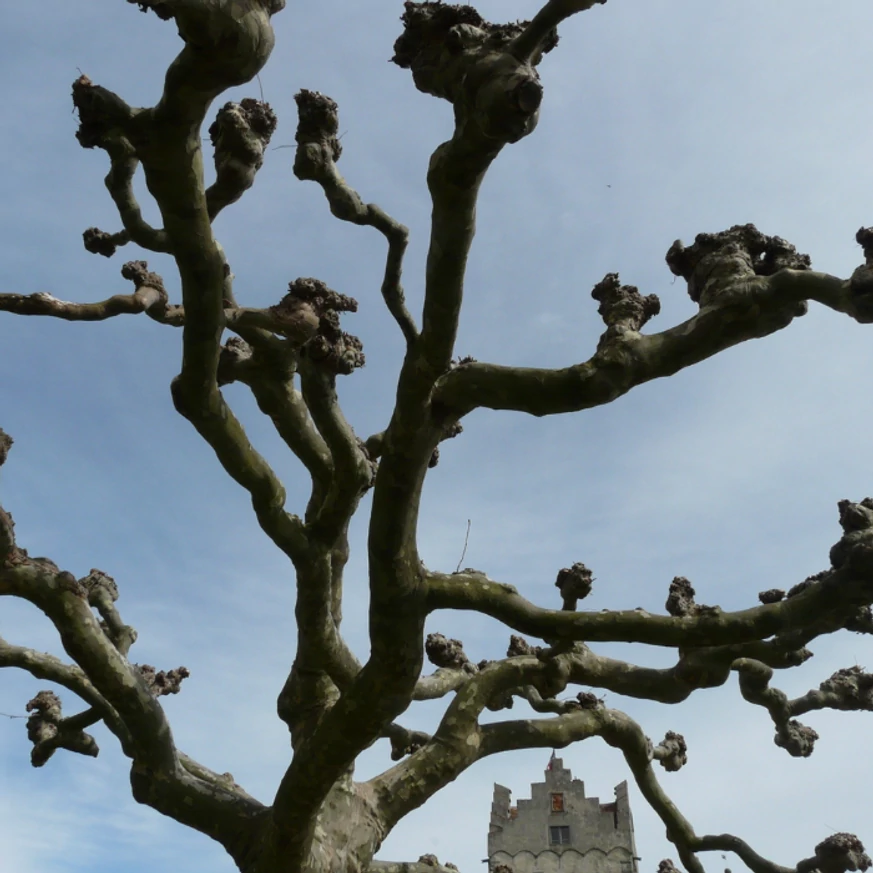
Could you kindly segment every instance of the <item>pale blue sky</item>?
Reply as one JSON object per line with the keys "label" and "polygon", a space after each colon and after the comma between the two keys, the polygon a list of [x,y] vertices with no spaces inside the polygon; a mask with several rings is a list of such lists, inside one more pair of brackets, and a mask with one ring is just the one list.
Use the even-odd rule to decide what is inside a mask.
{"label": "pale blue sky", "polygon": [[[810,253],[815,267],[846,275],[861,261],[853,233],[873,221],[868,72],[873,9],[863,0],[827,5],[809,0],[611,0],[563,26],[561,44],[540,66],[546,94],[537,131],[502,154],[483,185],[457,353],[497,362],[561,366],[589,357],[602,327],[589,289],[608,271],[662,299],[657,331],[691,316],[694,307],[662,261],[671,241],[749,221]],[[672,576],[687,575],[704,601],[735,609],[753,604],[762,588],[787,587],[827,565],[827,549],[839,536],[836,501],[871,495],[873,329],[815,307],[782,334],[737,348],[668,381],[646,385],[605,409],[544,420],[481,412],[467,419],[463,436],[446,444],[426,490],[420,534],[422,556],[432,568],[455,569],[472,519],[465,563],[518,586],[530,599],[556,607],[556,569],[581,559],[598,577],[589,608],[662,607]],[[20,544],[81,576],[96,565],[118,579],[122,614],[141,633],[131,657],[166,668],[186,664],[193,675],[166,705],[179,746],[268,801],[288,758],[288,742],[273,705],[293,654],[292,574],[256,526],[245,494],[221,473],[210,450],[172,409],[168,386],[178,367],[180,334],[141,317],[86,325],[0,315],[0,423],[17,441],[2,474],[2,502],[15,516]],[[0,290],[91,301],[128,290],[118,271],[133,247],[107,261],[83,252],[81,230],[119,225],[102,183],[106,155],[78,148],[69,94],[79,70],[134,104],[152,104],[178,44],[173,27],[121,0],[46,0],[17,6],[0,33],[5,122],[1,130]],[[411,227],[404,282],[412,310],[419,308],[430,209],[423,176],[431,150],[451,133],[451,107],[414,90],[409,73],[388,63],[403,7],[399,0],[291,2],[275,20],[278,48],[260,80],[280,119],[274,145],[294,143],[294,92],[306,87],[338,100],[344,151],[339,168],[360,193]],[[816,714],[805,719],[823,735],[811,759],[796,761],[774,746],[767,714],[744,703],[733,681],[676,707],[627,704],[653,739],[678,729],[689,741],[689,765],[662,781],[700,832],[736,832],[781,863],[792,864],[835,829],[854,831],[873,845],[865,787],[872,777],[868,714]],[[14,873],[147,873],[167,869],[217,873],[234,869],[222,849],[130,800],[125,762],[104,730],[97,761],[60,753],[41,770],[31,770],[23,721],[0,719],[0,869]],[[385,243],[377,233],[333,220],[318,187],[292,177],[292,148],[270,151],[254,189],[215,222],[246,306],[274,304],[292,278],[315,275],[362,304],[345,326],[363,338],[368,365],[340,385],[347,414],[362,437],[385,426],[402,343],[379,295]],[[492,783],[498,780],[522,796],[546,765],[548,753],[537,751],[483,761],[395,830],[381,856],[406,861],[430,851],[472,873],[482,870]],[[803,692],[843,665],[872,663],[870,640],[845,634],[815,644],[816,658],[779,681],[788,693]],[[303,509],[304,478],[243,389],[233,386],[227,396],[288,486],[290,510]],[[620,755],[596,740],[563,751],[566,764],[604,801],[628,774]],[[365,654],[365,504],[355,530],[345,615],[352,645]],[[463,639],[473,659],[499,656],[509,635],[490,620],[440,614],[431,628]],[[51,627],[32,607],[0,601],[0,634],[15,643],[58,651]],[[638,847],[647,873],[671,853],[661,825],[631,788]],[[43,684],[6,670],[0,677],[0,712],[17,713]],[[492,21],[530,17],[538,0],[483,0],[476,8]],[[360,764],[362,776],[388,764],[387,750],[377,745]],[[669,664],[669,652],[615,648],[634,659]],[[413,726],[433,724],[440,707],[427,704],[406,719]],[[151,257],[176,300],[179,285],[166,259]],[[232,96],[259,95],[257,83]]]}

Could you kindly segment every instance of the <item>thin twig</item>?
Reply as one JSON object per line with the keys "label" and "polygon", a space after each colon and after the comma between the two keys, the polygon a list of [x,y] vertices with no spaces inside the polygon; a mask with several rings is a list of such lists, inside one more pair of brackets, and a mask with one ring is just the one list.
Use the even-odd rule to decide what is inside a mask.
{"label": "thin twig", "polygon": [[456,573],[460,572],[462,562],[463,562],[467,549],[468,543],[471,524],[471,520],[468,518],[464,545],[462,553],[455,571]]}

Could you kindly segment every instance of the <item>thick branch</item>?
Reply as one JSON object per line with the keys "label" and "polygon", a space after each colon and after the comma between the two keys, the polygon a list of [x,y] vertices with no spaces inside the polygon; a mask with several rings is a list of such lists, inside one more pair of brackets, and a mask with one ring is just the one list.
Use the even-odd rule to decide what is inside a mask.
{"label": "thick branch", "polygon": [[144,9],[152,9],[163,19],[174,18],[180,35],[186,45],[167,70],[164,91],[155,113],[161,123],[199,124],[213,99],[227,89],[250,82],[263,67],[272,52],[275,40],[270,17],[284,8],[284,0],[195,0],[130,0]]}
{"label": "thick branch", "polygon": [[130,749],[141,763],[158,773],[172,772],[175,766],[175,752],[169,727],[162,709],[138,671],[128,662],[101,628],[88,603],[86,588],[69,573],[58,571],[57,567],[45,559],[29,559],[19,550],[17,556],[0,567],[0,594],[19,596],[34,604],[50,618],[58,631],[65,649],[82,669],[101,696],[116,713],[129,731],[132,741]]}
{"label": "thick branch", "polygon": [[156,774],[134,764],[131,769],[130,779],[133,796],[138,802],[146,804],[163,814],[216,840],[238,861],[245,857],[265,827],[270,811],[238,786],[230,773],[217,774],[179,752],[177,765],[172,773],[156,779]]}
{"label": "thick branch", "polygon": [[[402,17],[405,31],[395,43],[394,63],[411,70],[418,89],[450,101],[455,111],[455,129],[451,139],[437,148],[431,158],[427,181],[433,204],[431,234],[426,267],[422,332],[403,363],[394,413],[381,445],[382,458],[377,476],[369,538],[372,601],[371,639],[375,656],[393,661],[397,625],[410,627],[401,647],[411,669],[401,678],[405,693],[410,693],[420,671],[420,598],[415,533],[420,490],[435,447],[444,434],[444,423],[432,421],[431,392],[436,379],[449,368],[457,330],[467,258],[474,234],[476,198],[486,171],[505,144],[520,140],[534,129],[542,91],[535,70],[506,53],[506,44],[522,27],[490,25],[469,7],[409,2]],[[381,620],[379,616],[394,613],[394,622]]]}
{"label": "thick branch", "polygon": [[[270,417],[283,440],[302,461],[312,476],[313,487],[306,515],[306,523],[311,523],[322,509],[334,477],[334,462],[329,448],[311,421],[302,394],[295,389],[293,382],[297,359],[288,348],[274,348],[260,343],[253,352],[240,340],[231,340],[224,347],[222,361],[232,357],[239,364],[234,369],[239,379],[250,386],[261,410]],[[306,563],[311,569],[305,572],[302,561],[298,561],[298,626],[305,631],[298,639],[298,645],[306,644],[304,637],[313,636],[309,644],[318,648],[317,665],[327,673],[336,688],[345,689],[360,669],[360,665],[338,632],[341,619],[342,573],[348,554],[347,534],[343,529],[328,549],[329,558],[319,566],[319,561],[311,555]],[[280,715],[289,725],[297,720],[291,711],[300,707],[288,703],[298,697],[293,670],[280,697]]]}
{"label": "thick branch", "polygon": [[[754,873],[788,873],[792,869],[811,872],[827,861],[829,869],[865,869],[870,863],[859,840],[848,834],[835,835],[817,846],[814,857],[801,862],[794,868],[786,868],[762,858],[740,839],[729,835],[697,837],[691,825],[662,789],[651,766],[653,758],[659,757],[638,725],[625,714],[609,709],[597,709],[584,712],[570,713],[548,720],[530,720],[482,726],[482,755],[523,747],[542,747],[561,748],[572,742],[598,734],[611,745],[621,749],[641,792],[667,828],[667,836],[676,846],[683,864],[690,871],[705,872],[695,853],[710,850],[734,851]],[[680,755],[684,755],[684,740],[680,749]]]}
{"label": "thick branch", "polygon": [[263,814],[263,808],[232,785],[215,785],[191,773],[197,766],[184,767],[178,756],[166,717],[141,669],[129,663],[117,647],[120,641],[123,648],[127,638],[113,632],[113,620],[103,630],[93,613],[89,598],[100,585],[81,582],[46,559],[32,559],[15,545],[0,564],[0,595],[20,596],[37,606],[53,621],[66,651],[80,667],[67,666],[49,656],[5,644],[0,645],[0,661],[5,666],[19,666],[38,676],[68,687],[92,705],[91,709],[67,719],[52,721],[59,733],[50,737],[51,727],[38,726],[38,759],[41,764],[54,745],[93,754],[95,749],[80,732],[101,717],[120,740],[125,754],[132,758],[131,782],[135,798],[221,842],[233,854],[236,842],[246,833],[247,824]]}
{"label": "thick branch", "polygon": [[518,36],[510,43],[509,50],[519,61],[531,62],[542,50],[544,46],[556,40],[555,30],[560,23],[578,12],[586,11],[595,5],[603,5],[607,0],[549,0]]}
{"label": "thick branch", "polygon": [[130,734],[114,709],[92,684],[82,669],[74,665],[66,664],[52,655],[24,647],[15,646],[0,638],[0,667],[15,667],[25,670],[36,678],[50,681],[70,690],[90,705],[94,720],[102,719],[120,742],[126,754],[132,755],[132,740]]}
{"label": "thick branch", "polygon": [[228,271],[226,261],[211,232],[209,210],[204,189],[199,129],[210,102],[225,89],[251,80],[265,63],[275,42],[269,16],[285,5],[277,0],[242,0],[230,4],[220,0],[157,0],[141,4],[142,8],[153,8],[162,18],[174,18],[186,46],[167,71],[163,96],[154,110],[133,111],[111,93],[80,80],[73,91],[82,122],[79,137],[83,145],[104,147],[109,153],[122,139],[129,141],[143,165],[149,189],[157,201],[164,220],[164,227],[180,273],[185,314],[182,369],[172,388],[177,410],[191,421],[215,451],[226,471],[249,491],[261,525],[285,552],[294,552],[303,547],[302,522],[284,512],[284,490],[264,460],[251,447],[242,428],[225,404],[216,383],[221,333],[225,327],[224,296]]}
{"label": "thick branch", "polygon": [[369,782],[379,799],[380,812],[386,828],[390,829],[401,818],[420,806],[431,796],[454,779],[486,753],[482,744],[483,729],[478,720],[485,707],[500,708],[510,692],[532,684],[544,697],[553,697],[565,687],[569,674],[567,658],[562,656],[546,661],[528,655],[490,663],[477,673],[467,673],[467,681],[459,686],[433,737],[407,758]]}
{"label": "thick branch", "polygon": [[0,294],[0,310],[20,315],[50,316],[70,321],[101,321],[118,315],[146,313],[156,321],[177,326],[183,323],[184,316],[180,307],[167,307],[166,294],[162,289],[142,285],[134,294],[113,296],[103,301],[92,303],[76,303],[59,300],[50,294],[43,292],[28,295]]}
{"label": "thick branch", "polygon": [[429,400],[434,382],[450,365],[458,323],[467,257],[473,237],[476,197],[485,172],[505,144],[519,140],[534,128],[542,93],[535,70],[507,53],[506,43],[521,30],[521,26],[496,27],[483,21],[471,8],[424,3],[406,3],[403,34],[395,44],[394,63],[411,70],[417,88],[452,102],[456,121],[453,137],[434,151],[428,173],[428,186],[433,202],[432,228],[426,268],[423,330],[403,362],[394,414],[381,444],[381,461],[377,475],[369,535],[371,595],[370,623],[371,657],[352,687],[327,717],[324,724],[340,717],[349,702],[363,709],[367,700],[382,699],[359,736],[362,744],[371,742],[410,701],[420,674],[424,608],[421,566],[416,547],[416,522],[421,489],[433,452],[450,422],[434,422]]}
{"label": "thick branch", "polygon": [[113,578],[95,568],[90,571],[89,575],[78,581],[84,586],[89,604],[95,608],[103,620],[104,631],[121,654],[127,656],[130,648],[137,639],[137,634],[134,628],[124,623],[115,605],[119,595],[118,588]]}
{"label": "thick branch", "polygon": [[520,23],[498,26],[484,20],[471,7],[408,2],[402,19],[406,30],[395,43],[394,63],[411,70],[418,89],[453,103],[455,122],[454,136],[433,152],[428,173],[428,187],[433,201],[432,228],[426,270],[426,286],[420,352],[434,378],[449,369],[461,305],[466,261],[475,230],[475,207],[478,191],[488,167],[506,144],[516,142],[535,129],[543,90],[534,66],[544,52],[555,46],[552,39],[537,52],[514,54],[514,43],[529,27],[534,34],[539,25]]}
{"label": "thick branch", "polygon": [[95,757],[100,753],[94,737],[83,730],[100,719],[90,711],[68,719],[62,716],[60,699],[52,691],[42,691],[26,704],[27,711],[31,713],[27,721],[27,730],[28,738],[33,744],[31,755],[31,762],[34,767],[42,767],[53,755],[60,748],[79,754]]}
{"label": "thick branch", "polygon": [[405,680],[406,665],[399,676],[387,674],[379,660],[371,656],[355,678],[351,685],[324,716],[314,733],[297,748],[293,759],[281,781],[273,805],[273,815],[277,825],[272,851],[287,863],[295,863],[303,858],[314,835],[318,812],[326,796],[364,748],[380,737],[396,715],[407,707],[411,693],[400,684]]}
{"label": "thick branch", "polygon": [[[754,641],[740,644],[683,649],[676,664],[669,668],[650,668],[596,654],[586,646],[578,643],[562,654],[569,668],[568,681],[574,684],[610,691],[629,697],[674,704],[687,699],[695,690],[723,685],[729,677],[732,664],[739,658],[754,657],[778,669],[794,667],[804,662],[810,655],[809,651],[790,649],[778,641]],[[420,678],[414,694],[414,700],[437,699],[457,690],[476,675],[477,671],[443,666],[432,674]],[[579,708],[578,700],[558,701],[553,698],[543,698],[535,687],[529,685],[512,691],[526,699],[535,710],[543,712],[560,712]],[[477,669],[482,670],[492,662],[482,662]],[[550,657],[544,651],[537,657]],[[529,654],[537,654],[532,648]]]}
{"label": "thick branch", "polygon": [[80,123],[77,138],[82,146],[87,148],[100,147],[110,156],[111,168],[105,179],[105,184],[119,212],[124,231],[111,235],[96,228],[90,228],[82,234],[86,250],[110,258],[118,247],[132,241],[149,250],[160,252],[171,252],[172,246],[166,231],[153,229],[143,218],[132,184],[140,160],[134,143],[138,126],[147,115],[143,110],[133,109],[114,93],[92,83],[88,76],[82,75],[73,83],[73,103],[79,113]]}
{"label": "thick branch", "polygon": [[310,524],[311,533],[326,543],[332,543],[348,524],[363,493],[373,484],[374,466],[341,410],[336,390],[336,377],[310,361],[305,360],[300,363],[301,388],[306,405],[320,434],[331,453],[333,472],[323,504]]}
{"label": "thick branch", "polygon": [[839,670],[815,689],[798,698],[791,700],[782,691],[769,687],[774,671],[762,663],[746,657],[733,662],[732,669],[738,672],[741,692],[746,700],[767,709],[776,727],[775,743],[797,757],[807,757],[812,753],[818,734],[812,729],[796,721],[794,717],[813,710],[826,709],[866,711],[873,710],[873,676],[856,667]]}
{"label": "thick branch", "polygon": [[611,745],[621,749],[641,792],[667,828],[667,836],[677,847],[681,859],[688,870],[703,873],[703,867],[693,854],[692,847],[697,838],[691,825],[661,788],[651,766],[653,751],[651,743],[637,724],[624,713],[603,708],[568,713],[549,720],[522,720],[482,726],[482,756],[519,748],[562,748],[574,742],[598,735]]}
{"label": "thick branch", "polygon": [[414,700],[428,700],[441,698],[456,690],[470,678],[470,673],[457,669],[442,668],[429,675],[420,677],[416,685],[413,697]]}
{"label": "thick branch", "polygon": [[798,665],[808,658],[810,653],[804,650],[788,650],[773,641],[754,642],[720,646],[681,649],[678,661],[673,667],[662,669],[639,666],[623,661],[596,654],[586,647],[573,653],[571,661],[571,679],[574,683],[602,689],[627,696],[673,704],[687,699],[695,690],[723,685],[729,677],[732,664],[740,657],[757,657],[777,668],[790,668]]}
{"label": "thick branch", "polygon": [[[148,250],[156,252],[170,253],[172,249],[169,239],[165,231],[153,228],[144,219],[133,189],[133,179],[140,162],[131,148],[111,150],[111,168],[105,179],[105,184],[118,210],[124,229],[124,236],[117,234],[113,239],[115,244],[120,245],[127,241],[133,242]],[[85,243],[88,250],[108,256],[113,253],[115,246],[98,249],[94,247],[97,237],[93,230],[85,232]],[[105,243],[107,237],[100,235]]]}
{"label": "thick branch", "polygon": [[8,456],[8,453],[14,441],[6,432],[0,429],[0,466],[3,466]]}
{"label": "thick branch", "polygon": [[244,336],[253,329],[269,332],[288,339],[295,346],[301,346],[315,334],[317,326],[317,318],[310,308],[304,304],[292,311],[284,310],[278,313],[275,308],[263,309],[236,307],[225,310],[226,327]]}
{"label": "thick branch", "polygon": [[[0,294],[0,310],[20,315],[50,316],[70,321],[101,321],[119,315],[145,313],[155,321],[181,328],[185,323],[185,310],[183,306],[169,305],[163,286],[141,285],[133,295],[116,295],[103,301],[92,303],[77,303],[60,300],[45,292],[38,292],[30,295]],[[247,335],[254,330],[267,331],[290,340],[296,345],[301,345],[313,335],[318,320],[308,308],[302,305],[296,314],[278,313],[272,310],[237,307],[225,309],[223,315],[227,328],[242,335]],[[144,265],[146,262],[130,262]]]}
{"label": "thick branch", "polygon": [[813,689],[800,697],[789,701],[788,705],[792,715],[798,715],[806,712],[823,709],[832,709],[844,711],[873,711],[873,675],[866,673],[862,667],[856,666],[840,669],[821,683],[818,689]]}
{"label": "thick branch", "polygon": [[[303,525],[299,518],[285,511],[285,490],[266,460],[252,447],[242,426],[228,407],[218,386],[221,349],[218,343],[225,324],[247,335],[264,330],[280,333],[300,345],[312,336],[319,321],[309,304],[299,301],[280,309],[256,310],[232,308],[226,312],[222,309],[229,271],[222,251],[216,244],[210,256],[210,269],[217,266],[220,276],[202,277],[205,282],[213,281],[209,293],[201,293],[202,289],[184,283],[185,272],[177,255],[183,277],[183,297],[187,286],[186,318],[183,339],[183,363],[181,372],[172,383],[172,394],[177,410],[190,421],[215,452],[224,469],[249,492],[260,525],[277,546],[292,558],[300,555],[305,547]],[[190,278],[195,282],[200,271],[196,269]],[[192,257],[197,260],[197,252],[191,252]]]}
{"label": "thick branch", "polygon": [[834,833],[819,843],[815,848],[813,856],[800,861],[792,868],[781,866],[767,860],[759,855],[741,839],[729,834],[703,836],[695,842],[695,851],[733,851],[753,873],[817,873],[841,873],[845,871],[868,870],[873,863],[865,851],[862,843],[855,835],[844,833]]}
{"label": "thick branch", "polygon": [[[314,541],[310,546],[306,559],[297,561],[297,597],[295,612],[298,630],[297,650],[293,666],[278,699],[279,717],[289,725],[294,749],[313,735],[326,713],[337,701],[340,689],[349,689],[361,666],[340,635],[339,599],[341,592],[343,562],[336,549]],[[340,537],[346,549],[344,530]]]}
{"label": "thick branch", "polygon": [[252,446],[241,424],[230,410],[216,386],[210,386],[205,396],[199,396],[195,386],[184,381],[180,375],[172,384],[173,396],[177,410],[194,425],[198,432],[213,449],[223,468],[234,480],[248,491],[260,525],[275,544],[292,559],[299,556],[305,548],[305,535],[302,520],[285,510],[286,493],[284,487],[266,461]]}
{"label": "thick branch", "polygon": [[209,128],[209,135],[215,150],[214,157],[216,173],[215,182],[207,189],[206,194],[209,216],[213,220],[223,208],[239,200],[253,184],[257,172],[263,164],[264,153],[277,124],[277,119],[268,103],[245,97],[240,103],[228,102],[219,110],[216,120]]}
{"label": "thick branch", "polygon": [[[678,372],[741,342],[769,335],[806,311],[806,300],[815,300],[864,324],[873,320],[873,282],[869,267],[858,268],[850,281],[807,269],[809,261],[778,237],[764,237],[750,224],[717,234],[700,234],[694,247],[687,249],[676,243],[667,255],[672,270],[689,281],[689,293],[700,305],[700,313],[680,325],[657,334],[643,335],[638,331],[652,311],[635,320],[626,317],[633,294],[641,304],[650,298],[639,298],[635,288],[625,286],[615,289],[622,302],[615,309],[600,307],[608,326],[593,357],[584,363],[557,370],[505,367],[475,361],[455,368],[440,378],[433,400],[456,418],[480,407],[521,411],[538,416],[582,410],[611,402],[637,385]],[[602,283],[594,289],[600,295]]]}
{"label": "thick branch", "polygon": [[856,568],[843,567],[810,584],[804,591],[779,603],[767,604],[736,612],[714,612],[682,616],[653,615],[643,610],[576,612],[543,609],[522,598],[513,587],[496,582],[477,572],[450,574],[428,573],[428,609],[474,610],[495,618],[517,631],[544,639],[637,642],[670,647],[713,646],[751,642],[816,624],[824,612],[848,620],[857,613],[857,605],[868,604],[873,597],[873,567],[859,561]]}
{"label": "thick branch", "polygon": [[419,862],[404,862],[372,861],[366,869],[366,873],[458,873],[458,868],[452,863],[440,864],[434,855],[420,857]]}
{"label": "thick branch", "polygon": [[348,687],[361,667],[340,636],[342,571],[347,557],[346,527],[362,490],[362,473],[368,485],[373,472],[338,407],[333,374],[325,373],[310,361],[304,361],[304,389],[315,419],[325,437],[312,426],[304,397],[294,389],[293,380],[299,357],[291,350],[258,345],[253,353],[237,341],[225,346],[225,357],[233,356],[242,362],[237,368],[239,377],[250,384],[262,410],[269,413],[281,435],[309,469],[313,479],[313,489],[307,510],[309,549],[296,557],[297,581],[296,616],[299,630],[297,656],[277,702],[279,715],[288,724],[295,748],[316,729],[326,711],[335,703],[339,689]]}
{"label": "thick branch", "polygon": [[297,358],[290,348],[272,349],[260,344],[253,349],[241,339],[231,338],[222,349],[221,369],[233,362],[233,368],[228,370],[229,375],[223,382],[233,379],[249,386],[261,411],[270,418],[278,434],[305,466],[313,479],[313,495],[309,505],[314,509],[320,506],[333,474],[333,464],[330,450],[314,426],[301,393],[294,386]]}
{"label": "thick branch", "polygon": [[[229,411],[216,387],[213,400],[220,408],[210,415],[208,404],[192,410],[192,414],[199,422],[199,428],[232,476],[250,492],[259,519],[271,537],[287,552],[295,550],[301,543],[302,524],[284,511],[284,491],[264,461],[251,447],[240,425]],[[191,320],[182,307],[169,307],[161,278],[148,270],[144,261],[126,263],[121,272],[138,286],[134,295],[118,295],[100,303],[86,304],[66,303],[46,294],[29,295],[0,295],[0,309],[24,315],[48,315],[69,320],[99,321],[120,314],[145,312],[161,323],[187,326]],[[265,328],[288,337],[300,344],[309,338],[317,325],[317,319],[307,304],[302,303],[292,311],[286,308],[279,312],[271,310],[229,309],[221,318],[233,329],[242,331]],[[200,359],[203,348],[195,341],[195,358]],[[185,405],[184,394],[174,391],[177,402]]]}
{"label": "thick branch", "polygon": [[790,868],[779,865],[764,858],[755,852],[746,842],[739,838],[728,834],[710,835],[701,837],[697,842],[697,851],[733,851],[753,873],[795,873],[796,868]]}
{"label": "thick branch", "polygon": [[387,728],[384,735],[391,743],[391,758],[395,761],[413,753],[422,747],[433,738],[425,732],[408,729],[397,723],[392,723]]}
{"label": "thick branch", "polygon": [[[534,745],[561,745],[596,731],[614,744],[622,746],[646,796],[665,821],[688,869],[703,870],[692,851],[693,831],[661,791],[648,765],[654,755],[667,769],[676,770],[685,762],[685,743],[679,735],[668,735],[655,753],[647,743],[644,763],[632,748],[636,742],[633,723],[592,721],[582,713],[592,708],[589,695],[577,702],[554,700],[569,681],[616,689],[630,695],[676,702],[695,689],[724,683],[736,658],[756,652],[778,666],[794,666],[809,656],[801,647],[810,637],[853,622],[861,605],[873,598],[869,577],[873,564],[873,500],[860,503],[840,502],[840,521],[846,533],[830,553],[835,569],[806,580],[784,600],[734,614],[688,602],[667,618],[642,612],[596,613],[540,610],[520,598],[514,589],[471,571],[450,576],[428,573],[428,607],[470,608],[485,612],[522,631],[522,622],[553,644],[533,657],[520,656],[488,666],[459,685],[456,696],[433,739],[402,763],[374,781],[389,826],[484,754]],[[630,641],[676,646],[682,650],[678,664],[669,670],[650,670],[593,655],[586,647],[567,647],[572,639]],[[525,721],[479,726],[478,716],[484,706],[499,707],[506,693],[521,693],[544,708],[565,713],[545,726]],[[766,639],[783,630],[786,638]],[[776,606],[786,612],[766,612]]]}
{"label": "thick branch", "polygon": [[409,345],[417,339],[418,332],[413,319],[407,308],[401,283],[402,263],[408,240],[408,229],[393,219],[375,204],[364,204],[357,192],[349,185],[338,171],[336,165],[341,153],[341,146],[336,135],[338,128],[337,104],[328,97],[317,92],[302,90],[295,97],[298,106],[299,120],[296,138],[298,144],[293,171],[299,179],[315,181],[321,186],[328,200],[332,214],[342,220],[373,227],[384,235],[389,245],[381,293],[389,311],[400,327]]}
{"label": "thick branch", "polygon": [[[284,510],[286,496],[284,488],[264,458],[252,447],[242,426],[227,405],[217,385],[221,335],[226,323],[223,305],[227,267],[223,253],[212,238],[199,169],[176,166],[183,171],[181,179],[170,175],[160,181],[159,203],[166,214],[166,225],[174,241],[174,250],[181,277],[186,316],[183,337],[183,355],[181,371],[172,384],[172,395],[177,411],[190,421],[215,452],[225,471],[249,492],[260,525],[277,546],[293,558],[305,547],[302,521]],[[195,179],[187,178],[186,169],[195,170]]]}

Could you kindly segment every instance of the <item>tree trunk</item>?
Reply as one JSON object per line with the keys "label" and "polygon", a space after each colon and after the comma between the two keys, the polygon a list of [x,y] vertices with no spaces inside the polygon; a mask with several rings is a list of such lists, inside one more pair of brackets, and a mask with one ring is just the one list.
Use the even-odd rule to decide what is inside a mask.
{"label": "tree trunk", "polygon": [[324,803],[314,825],[307,861],[298,870],[291,867],[281,847],[299,835],[285,832],[272,820],[267,824],[256,843],[245,853],[245,857],[235,859],[241,873],[362,873],[367,870],[386,833],[377,809],[372,789],[365,784],[355,783],[349,773],[334,786]]}

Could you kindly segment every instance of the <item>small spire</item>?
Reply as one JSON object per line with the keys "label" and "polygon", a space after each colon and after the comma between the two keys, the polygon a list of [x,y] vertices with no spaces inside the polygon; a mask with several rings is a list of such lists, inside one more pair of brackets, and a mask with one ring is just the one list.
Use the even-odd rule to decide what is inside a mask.
{"label": "small spire", "polygon": [[547,771],[551,771],[553,769],[554,763],[556,759],[556,750],[553,748],[551,754],[547,768]]}

